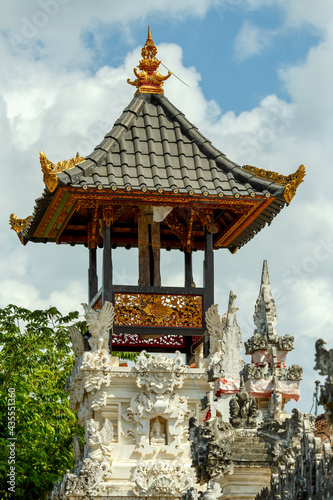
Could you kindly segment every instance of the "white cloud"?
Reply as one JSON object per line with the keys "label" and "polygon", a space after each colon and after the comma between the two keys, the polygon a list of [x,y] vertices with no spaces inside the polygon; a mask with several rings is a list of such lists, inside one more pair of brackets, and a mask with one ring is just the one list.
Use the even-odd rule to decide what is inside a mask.
{"label": "white cloud", "polygon": [[235,39],[234,45],[235,55],[239,61],[243,61],[248,58],[254,56],[259,55],[267,49],[272,43],[272,39],[276,33],[272,31],[261,28],[247,21],[245,21],[242,26],[237,35]]}

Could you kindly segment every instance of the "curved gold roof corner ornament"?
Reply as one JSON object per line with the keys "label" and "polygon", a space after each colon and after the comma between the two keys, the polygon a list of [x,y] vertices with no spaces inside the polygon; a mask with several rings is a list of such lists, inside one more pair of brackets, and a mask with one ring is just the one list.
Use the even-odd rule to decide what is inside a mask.
{"label": "curved gold roof corner ornament", "polygon": [[85,157],[80,157],[79,153],[77,153],[76,157],[53,164],[48,158],[42,150],[40,153],[40,158],[41,168],[43,172],[43,180],[48,190],[52,193],[56,188],[58,184],[58,179],[56,174],[73,168],[77,165],[85,161]]}
{"label": "curved gold roof corner ornament", "polygon": [[304,178],[306,174],[304,165],[300,165],[296,172],[287,177],[287,179],[291,178],[290,179],[284,191],[284,197],[288,205],[289,205],[291,201],[295,195],[298,187],[303,181]]}
{"label": "curved gold roof corner ornament", "polygon": [[168,75],[164,76],[159,73],[158,68],[161,62],[155,57],[157,53],[157,48],[151,37],[150,26],[148,26],[148,35],[145,46],[142,49],[141,54],[142,58],[139,63],[138,67],[140,71],[139,73],[136,68],[133,69],[134,73],[137,78],[133,81],[127,80],[129,84],[138,88],[135,94],[140,93],[147,93],[164,94],[164,88],[163,90],[164,81],[170,77],[172,73],[169,70]]}
{"label": "curved gold roof corner ornament", "polygon": [[48,159],[43,151],[41,151],[40,154],[40,161],[41,167],[43,174],[43,181],[47,188],[51,193],[57,188],[58,183],[58,179],[54,168],[54,164],[48,160]]}
{"label": "curved gold roof corner ornament", "polygon": [[252,173],[258,177],[268,180],[277,184],[286,186],[283,195],[288,205],[295,195],[298,186],[302,183],[304,178],[306,174],[304,165],[300,165],[296,172],[292,174],[286,176],[282,174],[276,172],[258,168],[250,165],[246,165],[242,166],[243,171],[244,170]]}
{"label": "curved gold roof corner ornament", "polygon": [[26,243],[20,235],[19,233],[25,229],[29,224],[31,219],[32,219],[32,216],[28,216],[27,218],[23,219],[18,219],[16,215],[15,214],[11,214],[10,216],[9,223],[11,227],[17,234],[22,244],[25,245]]}

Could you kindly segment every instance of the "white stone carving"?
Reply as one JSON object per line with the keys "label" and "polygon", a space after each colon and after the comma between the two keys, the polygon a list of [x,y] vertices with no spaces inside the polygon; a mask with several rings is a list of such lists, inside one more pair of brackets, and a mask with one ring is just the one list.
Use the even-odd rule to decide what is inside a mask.
{"label": "white stone carving", "polygon": [[80,332],[76,327],[72,326],[69,327],[69,328],[71,340],[76,357],[80,357],[84,352],[84,341],[82,336]]}
{"label": "white stone carving", "polygon": [[109,334],[111,329],[113,325],[114,315],[114,306],[110,302],[106,301],[101,311],[96,311],[87,304],[83,303],[82,305],[85,311],[85,316],[89,331],[92,337],[90,337],[88,341],[92,351],[96,351],[102,349],[108,350]]}
{"label": "white stone carving", "polygon": [[206,313],[206,323],[210,341],[210,363],[207,370],[214,370],[216,378],[222,377],[231,378],[239,378],[239,372],[243,369],[244,363],[241,354],[243,346],[241,331],[237,322],[236,313],[237,309],[234,304],[236,297],[231,290],[229,297],[229,301],[227,313],[221,318],[219,314],[217,305],[211,306]]}
{"label": "white stone carving", "polygon": [[89,420],[86,430],[86,435],[85,442],[86,440],[85,458],[89,458],[95,460],[99,460],[101,461],[105,458],[111,461],[111,454],[112,448],[110,444],[112,442],[114,435],[112,423],[106,418],[103,427],[99,432],[99,423],[92,419]]}
{"label": "white stone carving", "polygon": [[138,357],[135,368],[138,373],[137,376],[137,384],[139,388],[144,387],[158,394],[162,394],[168,391],[172,391],[176,388],[182,387],[186,368],[182,357],[179,351],[176,351],[176,357],[174,358],[167,357],[161,354],[157,354],[156,356],[147,358],[145,355],[147,351],[142,351]]}
{"label": "white stone carving", "polygon": [[162,461],[160,460],[155,462],[139,462],[133,473],[133,481],[135,482],[136,486],[135,492],[137,496],[146,497],[169,497],[176,498],[181,496],[194,482],[194,476],[192,470],[185,469],[184,465],[180,462]]}

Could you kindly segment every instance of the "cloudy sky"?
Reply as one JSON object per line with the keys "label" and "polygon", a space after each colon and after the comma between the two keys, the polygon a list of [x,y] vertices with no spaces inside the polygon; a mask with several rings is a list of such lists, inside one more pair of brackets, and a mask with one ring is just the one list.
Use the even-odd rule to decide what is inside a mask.
{"label": "cloudy sky", "polygon": [[[333,3],[329,0],[185,0],[155,1],[107,0],[2,0],[0,22],[0,66],[1,214],[0,306],[13,302],[33,309],[55,305],[62,311],[78,309],[87,296],[87,249],[30,243],[24,248],[7,222],[12,212],[22,219],[32,213],[35,199],[42,194],[43,186],[38,154],[42,148],[54,163],[79,154],[87,155],[109,130],[133,96],[134,89],[126,83],[138,62],[149,24],[162,62],[188,86],[173,76],[165,85],[165,94],[216,146],[240,165],[249,164],[286,174],[296,171],[300,164],[305,164],[307,175],[290,206],[284,209],[273,223],[233,256],[223,249],[215,253],[216,300],[222,314],[226,309],[229,289],[238,295],[238,317],[245,340],[253,333],[253,310],[258,291],[263,258],[267,259],[279,317],[278,333],[295,335],[296,350],[289,356],[289,364],[299,363],[305,370],[300,409],[305,412],[310,411],[315,379],[320,378],[314,370],[314,340],[323,336],[333,348],[333,202],[332,198],[333,116],[333,22]],[[137,278],[135,258],[128,264],[128,254],[118,249],[114,254],[116,281],[135,284]],[[180,252],[162,255],[164,284],[181,280],[182,257]],[[197,285],[201,280],[201,256],[197,254],[195,274]],[[174,276],[167,275],[166,270],[171,258],[177,261]]]}

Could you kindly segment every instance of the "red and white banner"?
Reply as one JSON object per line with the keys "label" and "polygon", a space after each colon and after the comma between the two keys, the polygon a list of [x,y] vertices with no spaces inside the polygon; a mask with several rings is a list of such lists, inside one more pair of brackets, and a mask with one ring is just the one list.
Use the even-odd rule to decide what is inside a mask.
{"label": "red and white banner", "polygon": [[240,383],[240,379],[221,378],[216,381],[216,387],[215,396],[217,397],[221,395],[222,394],[234,394],[238,392],[239,391]]}
{"label": "red and white banner", "polygon": [[[246,381],[245,386],[247,391],[250,395],[256,398],[261,398],[269,396],[273,392],[274,388],[273,379],[264,380],[266,379],[251,379]],[[283,398],[291,399],[295,399],[297,402],[300,397],[300,381],[279,380],[278,385],[279,391]]]}

